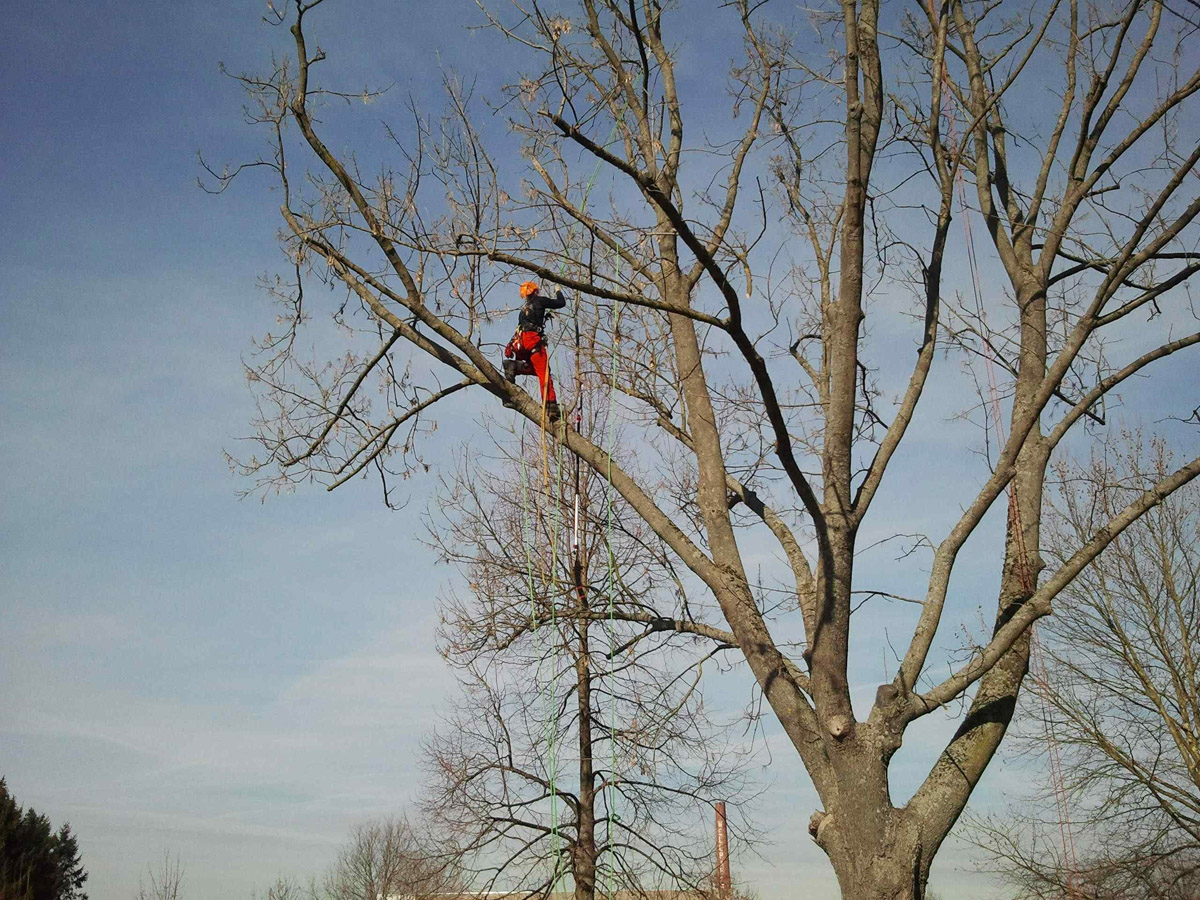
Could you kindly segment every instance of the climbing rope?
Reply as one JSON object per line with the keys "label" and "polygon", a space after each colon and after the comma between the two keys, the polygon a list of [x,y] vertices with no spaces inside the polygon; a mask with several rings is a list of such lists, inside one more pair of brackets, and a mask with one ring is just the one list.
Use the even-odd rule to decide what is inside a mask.
{"label": "climbing rope", "polygon": [[[607,460],[606,521],[607,539],[605,543],[607,563],[606,588],[608,603],[607,625],[609,673],[609,729],[610,769],[604,783],[606,818],[606,846],[613,847],[614,796],[617,760],[615,690],[615,610],[614,591],[616,568],[612,543],[613,525],[613,502],[612,463],[615,446],[616,380],[620,321],[619,306],[614,299],[612,306],[612,352],[610,356],[609,391],[609,406],[607,418]],[[615,888],[615,857],[610,848],[609,864],[606,868],[608,898],[613,899]],[[616,278],[620,277],[620,255],[615,260]]]}
{"label": "climbing rope", "polygon": [[[1030,669],[1040,701],[1042,725],[1046,741],[1052,789],[1055,800],[1066,881],[1067,900],[1075,900],[1082,896],[1077,882],[1078,862],[1070,815],[1069,798],[1063,773],[1061,753],[1047,699],[1048,675],[1040,650],[1036,625],[1030,627]],[[972,230],[963,171],[961,165],[956,171],[956,184],[964,229],[968,264],[976,307],[982,327],[982,340],[989,395],[989,407],[996,431],[998,446],[1003,447],[1007,439],[996,371],[996,362],[990,339]],[[1028,598],[1037,587],[1029,565],[1015,478],[1009,484],[1008,527],[1014,541],[1014,565],[1023,595]],[[949,136],[954,143],[954,118],[950,116]]]}
{"label": "climbing rope", "polygon": [[[534,677],[534,685],[543,685],[543,665],[545,661],[540,638],[542,624],[538,606],[539,595],[534,556],[535,526],[528,468],[522,464],[522,533],[526,560],[527,582],[529,597],[529,616],[530,628],[535,636],[535,655],[537,659]],[[556,795],[554,774],[555,765],[553,748],[554,742],[552,731],[549,736],[550,750],[550,760],[547,767],[547,773],[552,805],[551,815],[552,851],[557,855],[557,829],[556,810],[553,799]],[[554,678],[550,678],[542,688],[543,719],[547,721],[547,731],[553,727],[553,722],[546,716],[547,694],[551,689]],[[521,459],[525,461],[528,457],[524,433],[521,442]],[[547,579],[543,573],[542,584],[544,594]],[[543,741],[548,737],[544,732]]]}
{"label": "climbing rope", "polygon": [[[1041,701],[1041,717],[1048,750],[1048,760],[1059,825],[1068,900],[1075,900],[1081,896],[1077,883],[1078,866],[1060,750],[1046,698],[1047,673],[1040,653],[1036,626],[1030,626],[1030,670]],[[983,345],[989,396],[989,406],[999,446],[1003,447],[1007,440],[996,372],[996,362],[990,340],[972,229],[963,168],[956,166],[955,179],[964,230],[967,259],[974,299],[982,328],[981,341]],[[1014,479],[1009,485],[1008,528],[1013,537],[1015,570],[1025,597],[1031,596],[1036,587],[1034,576],[1029,567],[1016,483]],[[960,146],[956,134],[956,120],[952,103],[949,77],[943,63],[940,75],[946,90],[943,94],[941,114],[947,118],[949,146],[956,149]],[[939,16],[933,0],[929,0],[929,12],[936,20]]]}
{"label": "climbing rope", "polygon": [[[542,683],[542,667],[546,657],[542,643],[543,624],[548,624],[552,635],[559,636],[558,601],[561,586],[558,578],[559,543],[567,528],[565,520],[567,514],[563,486],[562,448],[566,434],[555,442],[553,457],[554,483],[553,500],[558,512],[557,517],[550,517],[546,530],[550,545],[549,569],[543,578],[543,591],[549,602],[548,620],[543,622],[538,613],[533,553],[528,539],[530,515],[528,472],[523,464],[523,512],[527,537],[526,558],[530,596],[530,627],[535,635],[535,653],[538,659],[534,683]],[[543,685],[544,742],[547,754],[546,770],[550,803],[550,828],[553,865],[550,877],[550,892],[554,891],[563,875],[562,836],[560,830],[558,784],[558,699],[553,669]],[[547,424],[547,391],[541,389],[540,454],[542,496],[549,501],[551,494],[551,460]],[[571,548],[572,580],[581,579],[580,492],[577,460],[574,503],[575,523]],[[582,397],[579,364],[579,297],[576,291],[574,307],[576,388],[576,423],[580,425],[582,417]],[[602,164],[598,160],[586,183],[581,208],[585,211]],[[554,346],[547,351],[547,377],[552,379]],[[610,595],[610,646],[612,641],[612,599]],[[522,462],[527,459],[523,431],[522,438]],[[572,228],[566,237],[568,250],[574,233]],[[615,123],[609,143],[618,131]],[[611,812],[608,836],[611,840]],[[610,723],[610,743],[614,737]],[[565,259],[559,271],[566,270]],[[611,459],[609,478],[611,486]],[[611,514],[609,524],[611,538]]]}

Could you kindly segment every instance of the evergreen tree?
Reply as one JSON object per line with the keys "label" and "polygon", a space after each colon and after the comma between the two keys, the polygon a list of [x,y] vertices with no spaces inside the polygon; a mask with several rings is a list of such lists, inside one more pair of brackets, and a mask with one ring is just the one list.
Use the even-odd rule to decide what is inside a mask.
{"label": "evergreen tree", "polygon": [[66,823],[55,833],[48,817],[32,809],[22,810],[10,793],[4,780],[0,778],[0,900],[88,900],[82,887],[88,876],[81,862],[76,837]]}

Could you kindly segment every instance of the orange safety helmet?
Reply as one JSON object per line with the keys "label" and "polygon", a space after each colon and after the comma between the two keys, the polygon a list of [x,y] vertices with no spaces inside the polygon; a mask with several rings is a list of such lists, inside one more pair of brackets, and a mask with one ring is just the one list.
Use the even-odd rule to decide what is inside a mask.
{"label": "orange safety helmet", "polygon": [[536,282],[530,281],[520,284],[519,293],[521,298],[525,299],[534,294],[539,292],[539,286]]}

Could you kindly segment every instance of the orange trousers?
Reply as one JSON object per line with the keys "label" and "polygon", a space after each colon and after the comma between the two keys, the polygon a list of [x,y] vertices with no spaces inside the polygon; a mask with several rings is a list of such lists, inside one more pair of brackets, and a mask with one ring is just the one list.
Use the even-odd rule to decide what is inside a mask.
{"label": "orange trousers", "polygon": [[556,403],[556,396],[552,378],[549,369],[548,356],[542,336],[536,331],[524,331],[514,336],[505,350],[505,355],[514,357],[519,361],[526,361],[531,364],[538,378],[543,403]]}

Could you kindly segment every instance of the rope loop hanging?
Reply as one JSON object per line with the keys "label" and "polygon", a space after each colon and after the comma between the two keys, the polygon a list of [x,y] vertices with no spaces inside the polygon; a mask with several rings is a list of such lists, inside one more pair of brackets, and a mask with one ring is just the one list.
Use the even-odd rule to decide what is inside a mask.
{"label": "rope loop hanging", "polygon": [[[547,417],[547,392],[542,390],[540,433],[540,488],[543,498],[549,500],[553,489],[553,501],[558,513],[543,524],[550,546],[548,569],[542,579],[542,595],[548,607],[548,615],[539,615],[537,582],[533,546],[533,531],[525,437],[522,432],[521,447],[524,527],[528,589],[530,594],[529,626],[534,635],[537,664],[534,683],[541,684],[544,727],[543,744],[547,753],[546,768],[549,799],[552,866],[548,891],[554,892],[565,872],[562,835],[560,831],[558,771],[559,704],[553,663],[545,679],[543,669],[547,654],[543,641],[544,625],[548,625],[553,641],[559,634],[558,605],[560,596],[567,596],[559,577],[559,542],[568,529],[566,522],[567,509],[563,489],[562,447],[565,443],[565,434],[558,436],[551,454]],[[575,528],[570,532],[572,579],[577,581],[582,551],[580,512],[581,499],[579,461],[576,457],[573,506]],[[582,424],[582,383],[580,360],[579,294],[575,293],[573,308],[575,346],[576,428]],[[614,644],[611,535],[612,531],[611,499],[609,495],[608,533],[609,577],[609,648]],[[605,781],[608,821],[607,846],[612,847],[612,798],[609,792],[612,771]],[[585,211],[601,165],[598,161],[585,185],[581,208]],[[609,898],[613,897],[614,865],[606,868]],[[609,738],[615,760],[615,725],[611,720]],[[566,251],[570,251],[575,230],[573,226],[568,232]],[[546,365],[552,364],[554,349],[550,346]],[[608,479],[611,490],[611,424],[610,420],[610,467]],[[615,123],[608,142],[612,141],[618,131]],[[565,418],[561,418],[559,427],[565,430],[567,426]],[[615,386],[616,359],[614,355],[612,366]],[[614,692],[610,689],[610,712]],[[614,302],[614,322],[617,315],[617,306]],[[559,272],[566,270],[565,258]],[[619,257],[616,264],[619,278]]]}
{"label": "rope loop hanging", "polygon": [[[1040,700],[1040,714],[1046,742],[1052,789],[1055,800],[1063,862],[1066,875],[1065,892],[1068,900],[1083,900],[1078,880],[1078,862],[1070,814],[1069,796],[1063,771],[1061,752],[1047,698],[1048,672],[1040,649],[1036,625],[1030,626],[1030,652],[1029,669]],[[967,259],[974,300],[982,328],[985,367],[989,397],[988,405],[999,446],[1003,447],[1007,439],[994,354],[987,334],[989,330],[972,230],[963,167],[956,168],[955,182],[963,225]],[[1008,531],[1012,535],[1013,551],[1013,565],[1023,596],[1027,598],[1036,590],[1035,576],[1030,567],[1018,495],[1018,486],[1015,478],[1010,481],[1008,489]],[[951,145],[956,146],[955,119],[952,110],[947,112]]]}

